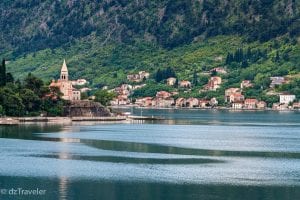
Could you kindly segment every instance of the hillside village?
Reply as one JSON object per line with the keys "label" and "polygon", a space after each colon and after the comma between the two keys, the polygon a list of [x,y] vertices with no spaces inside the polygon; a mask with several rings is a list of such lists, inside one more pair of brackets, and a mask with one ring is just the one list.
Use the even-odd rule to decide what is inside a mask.
{"label": "hillside village", "polygon": [[[298,89],[298,75],[294,76],[280,76],[268,77],[267,84],[263,83],[261,85],[257,84],[257,80],[241,80],[237,87],[228,87],[228,76],[231,71],[224,67],[217,67],[208,71],[196,72],[195,70],[193,76],[189,79],[182,79],[178,78],[174,69],[170,67],[163,69],[158,69],[154,72],[143,71],[139,71],[135,73],[128,73],[123,83],[117,87],[107,85],[100,88],[90,84],[88,80],[79,77],[73,81],[66,62],[64,59],[60,72],[60,77],[56,80],[54,79],[48,84],[29,73],[22,84],[19,80],[15,81],[11,73],[5,73],[5,60],[3,60],[1,73],[1,77],[5,75],[6,82],[1,84],[0,115],[17,116],[29,115],[30,116],[60,116],[67,110],[75,108],[81,112],[83,107],[92,107],[96,105],[102,109],[101,113],[110,113],[102,106],[121,107],[130,107],[135,106],[149,108],[223,109],[242,110],[300,110],[299,92],[291,93],[290,90],[294,83]],[[90,114],[91,109],[86,108],[85,116]],[[205,74],[205,80],[201,74]],[[286,87],[287,91],[283,91]]]}
{"label": "hillside village", "polygon": [[[154,96],[149,96],[133,98],[133,94],[138,90],[147,86],[147,80],[156,76],[158,76],[158,72],[161,73],[160,68],[153,77],[149,72],[141,71],[135,74],[128,74],[127,77],[128,84],[123,84],[118,87],[108,90],[110,86],[104,86],[101,90],[107,90],[115,96],[109,103],[110,106],[134,106],[160,108],[199,108],[203,109],[218,108],[223,108],[238,110],[263,110],[267,109],[282,110],[300,109],[300,101],[297,99],[295,94],[291,94],[287,92],[274,93],[274,89],[289,82],[284,76],[270,77],[269,94],[278,96],[280,100],[268,106],[268,102],[266,102],[257,98],[247,98],[243,93],[249,88],[255,87],[251,80],[242,80],[239,87],[225,88],[223,104],[219,104],[217,97],[214,96],[210,98],[197,98],[189,96],[189,92],[193,89],[194,85],[190,80],[180,80],[179,79],[170,75],[175,75],[175,72],[170,68],[165,70],[170,77],[160,77],[166,86],[174,88],[174,90],[170,92],[162,90],[157,91]],[[49,88],[57,87],[62,94],[62,100],[79,101],[83,98],[91,100],[95,100],[95,95],[90,95],[93,88],[88,87],[89,83],[86,79],[69,80],[69,75],[66,61],[64,60],[61,70],[60,77],[57,81],[53,80],[49,86]],[[199,90],[199,94],[209,91],[216,92],[222,85],[223,81],[221,76],[228,73],[226,69],[222,67],[217,67],[205,73],[211,75],[207,83]],[[187,95],[185,98],[179,95],[179,90]]]}
{"label": "hillside village", "polygon": [[[190,96],[189,98],[188,94],[194,87],[191,81],[187,80],[179,80],[175,77],[170,77],[165,80],[164,84],[175,89],[171,92],[162,90],[156,92],[155,96],[150,96],[135,98],[132,97],[136,90],[144,87],[148,84],[144,82],[150,77],[150,73],[143,71],[141,71],[136,74],[131,74],[127,76],[128,81],[133,83],[131,84],[123,84],[118,87],[111,89],[110,92],[116,93],[116,97],[110,102],[111,106],[134,106],[160,108],[200,108],[204,109],[215,108],[223,108],[241,110],[263,110],[268,109],[279,110],[300,109],[300,103],[295,94],[291,94],[287,92],[273,93],[269,95],[275,95],[279,97],[279,101],[274,103],[269,106],[268,103],[257,98],[248,98],[244,95],[244,91],[248,88],[251,88],[255,85],[249,80],[244,80],[240,83],[240,87],[230,88],[226,88],[224,94],[224,104],[220,105],[216,97],[206,98],[197,98]],[[223,81],[219,74],[227,74],[226,68],[218,67],[209,72],[215,76],[211,76],[208,81],[198,92],[200,93],[208,91],[217,91],[222,85]],[[270,83],[269,87],[270,91],[275,88],[288,82],[285,77],[270,77]],[[185,98],[179,96],[179,90],[180,90],[187,94]]]}

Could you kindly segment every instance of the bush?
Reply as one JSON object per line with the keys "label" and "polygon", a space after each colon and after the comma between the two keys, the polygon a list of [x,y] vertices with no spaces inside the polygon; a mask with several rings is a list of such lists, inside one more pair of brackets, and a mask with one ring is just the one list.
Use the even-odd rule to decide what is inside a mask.
{"label": "bush", "polygon": [[94,95],[95,95],[95,101],[100,103],[105,106],[107,106],[114,97],[116,97],[116,94],[112,92],[110,92],[106,90],[100,90],[102,89],[98,90],[97,90]]}

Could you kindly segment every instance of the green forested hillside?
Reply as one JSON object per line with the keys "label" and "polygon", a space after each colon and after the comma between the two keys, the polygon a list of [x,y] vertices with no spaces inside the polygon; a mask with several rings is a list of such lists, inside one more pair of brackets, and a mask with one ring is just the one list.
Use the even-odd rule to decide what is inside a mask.
{"label": "green forested hillside", "polygon": [[[226,66],[236,78],[228,77],[230,83],[237,83],[243,78],[253,79],[257,76],[297,74],[300,70],[299,61],[300,2],[295,0],[238,0],[234,1],[212,0],[191,1],[171,0],[150,1],[140,0],[54,0],[8,0],[0,3],[0,56],[6,58],[9,62],[6,67],[18,78],[24,77],[29,71],[47,80],[57,77],[63,58],[67,59],[71,76],[75,78],[82,77],[87,79],[95,85],[115,85],[125,81],[127,73],[140,70],[155,71],[159,68],[173,67],[180,79],[191,79],[195,70],[200,73],[216,66]],[[239,62],[226,63],[227,53],[234,53],[238,49],[243,49],[246,53],[249,49],[253,52],[258,52],[256,57],[246,58]]]}

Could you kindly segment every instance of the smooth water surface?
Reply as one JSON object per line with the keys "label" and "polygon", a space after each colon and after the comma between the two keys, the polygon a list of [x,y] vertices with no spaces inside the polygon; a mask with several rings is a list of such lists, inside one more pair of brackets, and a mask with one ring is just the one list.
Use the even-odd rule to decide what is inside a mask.
{"label": "smooth water surface", "polygon": [[[140,121],[116,123],[76,123],[66,126],[41,124],[0,127],[0,185],[0,199],[178,199],[300,199],[300,114],[296,112],[244,112],[189,110],[169,110],[133,109],[133,114],[138,115],[161,116],[166,119],[162,121]],[[47,192],[42,196],[31,196],[6,194],[13,188],[34,189],[38,188]]]}

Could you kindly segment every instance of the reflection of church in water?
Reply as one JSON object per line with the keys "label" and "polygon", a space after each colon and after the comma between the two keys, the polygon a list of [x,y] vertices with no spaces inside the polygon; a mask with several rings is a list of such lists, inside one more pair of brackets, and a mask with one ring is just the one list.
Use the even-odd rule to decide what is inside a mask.
{"label": "reflection of church in water", "polygon": [[68,69],[66,63],[65,59],[61,69],[60,79],[56,80],[58,81],[52,80],[50,87],[55,87],[59,88],[60,92],[63,94],[62,99],[73,101],[79,100],[81,99],[81,95],[80,91],[74,88],[73,89],[72,81],[69,80]]}

